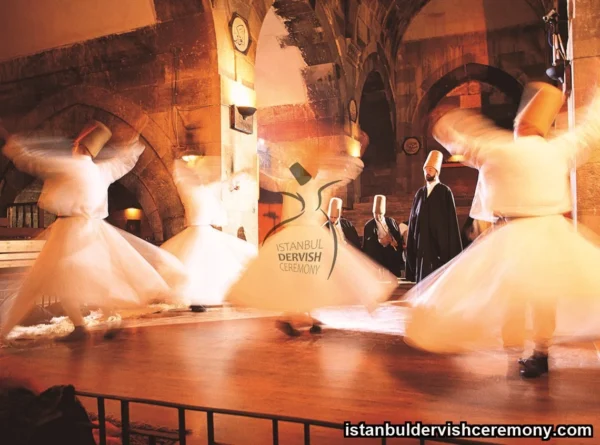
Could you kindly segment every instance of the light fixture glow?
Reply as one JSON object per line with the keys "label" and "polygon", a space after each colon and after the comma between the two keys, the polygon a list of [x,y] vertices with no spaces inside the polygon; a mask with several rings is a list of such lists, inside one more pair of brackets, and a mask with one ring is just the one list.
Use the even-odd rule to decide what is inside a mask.
{"label": "light fixture glow", "polygon": [[187,149],[181,156],[181,158],[184,162],[189,163],[193,163],[198,159],[203,157],[203,154],[197,150]]}
{"label": "light fixture glow", "polygon": [[126,209],[125,210],[125,216],[127,220],[141,220],[142,218],[142,211],[141,209],[133,208],[128,208]]}
{"label": "light fixture glow", "polygon": [[184,160],[186,162],[190,162],[194,161],[200,157],[201,156],[195,155],[184,155],[183,157],[182,155],[182,160]]}
{"label": "light fixture glow", "polygon": [[353,157],[358,158],[362,157],[361,156],[361,148],[362,148],[361,144],[358,140],[354,139],[352,139],[348,147],[348,154]]}
{"label": "light fixture glow", "polygon": [[454,155],[448,158],[448,162],[453,163],[458,163],[463,162],[465,158],[464,157],[463,155]]}

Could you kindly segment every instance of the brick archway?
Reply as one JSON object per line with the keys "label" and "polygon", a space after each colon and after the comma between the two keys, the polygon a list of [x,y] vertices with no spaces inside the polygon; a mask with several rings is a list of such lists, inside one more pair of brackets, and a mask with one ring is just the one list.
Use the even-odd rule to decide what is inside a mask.
{"label": "brick archway", "polygon": [[[141,123],[146,119],[148,123],[141,133],[141,140],[146,144],[147,148],[134,170],[119,181],[123,185],[135,195],[147,216],[156,240],[161,241],[174,235],[183,228],[184,211],[170,173],[170,168],[173,161],[172,142],[159,126],[151,120],[141,108],[111,91],[91,86],[81,85],[66,89],[44,100],[34,109],[18,121],[16,129],[20,133],[28,133],[42,126],[45,122],[70,109],[78,106],[87,107],[99,113],[106,113],[130,128],[139,131]],[[5,174],[5,184],[0,197],[0,208],[5,208],[32,179],[11,167]]]}

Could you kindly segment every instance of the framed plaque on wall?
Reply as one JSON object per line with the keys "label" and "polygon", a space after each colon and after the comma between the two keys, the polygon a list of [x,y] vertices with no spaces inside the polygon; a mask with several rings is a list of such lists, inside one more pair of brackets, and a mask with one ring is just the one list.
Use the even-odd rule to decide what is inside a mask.
{"label": "framed plaque on wall", "polygon": [[419,151],[421,147],[421,143],[419,139],[415,137],[407,137],[406,139],[405,137],[403,144],[403,148],[404,152],[408,155],[415,155]]}
{"label": "framed plaque on wall", "polygon": [[349,117],[352,122],[357,122],[358,116],[357,104],[355,100],[351,99],[348,105]]}
{"label": "framed plaque on wall", "polygon": [[230,25],[230,29],[231,35],[233,42],[234,48],[238,51],[244,54],[248,52],[251,42],[248,23],[245,19],[236,13],[234,13],[231,20]]}

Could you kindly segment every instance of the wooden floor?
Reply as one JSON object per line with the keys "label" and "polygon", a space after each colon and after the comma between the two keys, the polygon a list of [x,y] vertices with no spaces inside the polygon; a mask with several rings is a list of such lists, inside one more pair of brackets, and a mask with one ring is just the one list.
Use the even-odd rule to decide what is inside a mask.
{"label": "wooden floor", "polygon": [[[503,424],[591,424],[600,429],[600,364],[592,344],[578,348],[556,348],[550,377],[534,381],[522,381],[503,356],[489,355],[452,358],[429,355],[412,350],[404,344],[400,336],[344,330],[326,330],[318,337],[307,333],[297,338],[289,339],[273,328],[273,319],[253,318],[209,322],[137,327],[124,330],[121,336],[109,342],[95,334],[87,343],[69,346],[48,341],[29,347],[0,349],[0,372],[33,378],[43,386],[71,383],[80,390],[234,409],[273,413],[340,422],[346,421],[376,423],[387,421],[402,423],[408,420],[439,424],[446,421]],[[218,443],[260,445],[269,443],[270,426],[268,422],[217,416],[216,421]],[[176,413],[140,407],[132,407],[132,420],[176,427]],[[315,430],[314,444],[356,444],[379,443],[371,440],[344,439],[336,432]],[[194,433],[190,443],[206,443],[204,417],[194,416],[187,420]],[[303,444],[301,426],[281,428],[282,444]],[[542,443],[538,440],[496,439],[494,443]],[[573,439],[546,443],[599,443],[597,439]],[[418,441],[388,440],[392,444],[410,444]]]}

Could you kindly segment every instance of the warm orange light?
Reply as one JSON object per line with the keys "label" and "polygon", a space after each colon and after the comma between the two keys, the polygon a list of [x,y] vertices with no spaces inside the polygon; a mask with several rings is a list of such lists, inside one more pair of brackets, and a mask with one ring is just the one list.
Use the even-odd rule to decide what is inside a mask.
{"label": "warm orange light", "polygon": [[142,218],[142,211],[141,209],[133,208],[127,208],[129,209],[125,209],[125,215],[126,219],[131,220],[141,220]]}
{"label": "warm orange light", "polygon": [[192,166],[195,165],[196,161],[203,157],[204,154],[200,151],[196,149],[188,149],[181,154],[181,159],[188,164]]}
{"label": "warm orange light", "polygon": [[196,161],[200,156],[196,155],[184,155],[183,157],[182,155],[182,160],[186,162],[187,163],[192,163]]}
{"label": "warm orange light", "polygon": [[233,81],[229,83],[230,87],[230,98],[231,104],[240,107],[248,106],[253,107],[255,106],[253,92],[250,88],[245,87],[240,81]]}
{"label": "warm orange light", "polygon": [[360,158],[361,156],[361,145],[359,141],[353,139],[350,143],[349,147],[348,148],[348,154],[352,156],[353,157]]}
{"label": "warm orange light", "polygon": [[448,157],[448,162],[454,163],[452,162],[454,162],[458,163],[463,162],[465,158],[464,157],[463,155],[454,155],[449,158]]}

